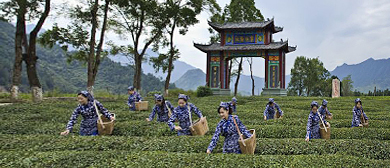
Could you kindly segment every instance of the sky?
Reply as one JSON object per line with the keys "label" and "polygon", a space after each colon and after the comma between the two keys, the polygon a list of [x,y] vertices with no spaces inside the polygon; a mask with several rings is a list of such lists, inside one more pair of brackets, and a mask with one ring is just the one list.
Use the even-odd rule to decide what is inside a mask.
{"label": "sky", "polygon": [[[265,18],[274,18],[275,24],[285,29],[281,32],[274,34],[274,40],[278,41],[281,39],[288,40],[290,46],[297,46],[297,50],[286,55],[286,74],[290,74],[291,69],[297,56],[303,56],[311,58],[318,58],[323,62],[325,67],[330,71],[343,64],[356,64],[364,61],[369,58],[380,59],[390,57],[390,1],[386,0],[329,0],[323,1],[301,0],[297,1],[285,0],[255,0],[255,5],[261,12]],[[210,35],[208,31],[209,25],[206,23],[211,13],[204,12],[198,16],[199,23],[190,27],[186,35],[182,36],[177,33],[174,39],[177,46],[181,53],[180,60],[201,69],[205,72],[206,68],[206,54],[197,49],[193,46],[193,42],[200,43],[208,43]],[[55,13],[51,13],[49,18],[45,23],[43,29],[50,29],[53,23],[59,23],[60,26],[64,26],[68,23],[67,19],[57,17]],[[260,58],[254,58],[254,76],[264,77],[264,59]],[[131,42],[123,40],[113,33],[108,33],[106,38],[120,44],[127,44]],[[223,7],[231,0],[217,0],[220,6]],[[243,68],[246,75],[250,74],[249,70],[249,66],[246,61]],[[58,8],[60,2],[64,2],[64,0],[54,0],[55,5],[52,8]],[[72,5],[77,1],[68,0]]]}

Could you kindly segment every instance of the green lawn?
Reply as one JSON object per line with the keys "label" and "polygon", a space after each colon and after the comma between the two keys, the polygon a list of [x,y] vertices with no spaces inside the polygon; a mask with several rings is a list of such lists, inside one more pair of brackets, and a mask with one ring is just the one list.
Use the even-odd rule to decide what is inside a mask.
{"label": "green lawn", "polygon": [[[334,99],[326,98],[329,102],[328,106],[334,117],[331,121],[331,140],[315,140],[305,143],[306,126],[311,100],[321,102],[323,98],[311,97],[276,97],[275,101],[279,104],[284,112],[284,118],[280,120],[263,121],[263,111],[268,100],[268,97],[238,97],[237,113],[240,119],[249,129],[256,129],[257,137],[257,144],[255,155],[222,154],[223,136],[211,156],[205,153],[219,119],[217,108],[221,101],[229,101],[231,97],[218,96],[201,98],[191,97],[190,102],[194,103],[208,119],[210,132],[201,137],[178,137],[175,132],[171,132],[166,124],[155,122],[148,123],[144,120],[149,116],[150,111],[136,112],[130,112],[126,106],[126,98],[118,96],[109,98],[98,98],[109,111],[116,113],[117,119],[114,131],[112,136],[86,137],[77,136],[81,117],[74,129],[74,133],[65,137],[58,135],[64,130],[70,116],[77,104],[76,99],[46,100],[39,104],[24,102],[6,106],[0,106],[0,167],[108,167],[112,166],[125,167],[261,167],[317,167],[321,166],[334,167],[387,167],[390,163],[390,97],[361,97],[365,111],[370,120],[370,128],[350,128],[355,97],[350,97]],[[176,106],[176,97],[167,98]],[[145,97],[149,102],[153,102],[152,97]],[[149,104],[151,110],[154,104]]]}

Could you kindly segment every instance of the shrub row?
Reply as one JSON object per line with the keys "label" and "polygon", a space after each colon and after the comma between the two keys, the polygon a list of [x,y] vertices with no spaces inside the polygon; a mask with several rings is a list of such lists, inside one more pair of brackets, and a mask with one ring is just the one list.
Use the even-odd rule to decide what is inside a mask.
{"label": "shrub row", "polygon": [[[37,151],[41,152],[70,150],[77,151],[120,151],[124,150],[135,151],[161,151],[187,153],[205,153],[212,137],[211,136],[197,137],[108,137],[91,137],[71,136],[67,137],[51,136],[42,136],[3,136],[0,141],[2,145],[0,148],[3,151]],[[320,155],[329,154],[342,154],[356,156],[361,156],[372,159],[390,159],[390,141],[368,140],[349,140],[345,139],[333,140],[313,140],[305,143],[304,139],[268,139],[258,138],[255,154],[266,155],[305,155],[316,154]],[[222,153],[223,137],[213,152],[215,153]]]}
{"label": "shrub row", "polygon": [[389,160],[382,161],[346,155],[287,155],[270,156],[266,155],[262,156],[256,155],[252,156],[248,155],[241,155],[211,154],[211,155],[195,153],[168,153],[163,151],[145,152],[118,151],[114,152],[110,151],[100,151],[96,152],[82,151],[77,152],[71,151],[39,152],[28,152],[28,153],[13,151],[15,152],[0,152],[0,166],[5,167],[208,167],[212,168],[217,167],[281,167],[285,166],[294,167],[377,167],[386,167],[390,164]]}

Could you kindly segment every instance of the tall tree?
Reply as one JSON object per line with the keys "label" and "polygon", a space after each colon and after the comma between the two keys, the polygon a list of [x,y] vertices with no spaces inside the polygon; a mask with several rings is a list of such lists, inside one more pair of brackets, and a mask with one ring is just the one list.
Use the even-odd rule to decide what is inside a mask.
{"label": "tall tree", "polygon": [[252,96],[256,95],[255,94],[255,83],[253,75],[253,57],[251,57],[247,59],[247,61],[249,65],[250,73],[252,84]]}
{"label": "tall tree", "polygon": [[[345,77],[342,80],[342,90],[343,96],[353,96],[353,82],[351,76],[352,75],[349,75]],[[374,97],[376,93],[375,94],[376,90],[376,87],[374,90]]]}
{"label": "tall tree", "polygon": [[167,32],[168,37],[165,37],[165,42],[162,44],[169,47],[167,54],[161,54],[157,57],[151,59],[151,63],[152,61],[157,72],[162,69],[164,73],[167,72],[167,75],[165,81],[164,94],[168,96],[169,81],[170,83],[171,73],[174,67],[172,62],[179,58],[180,53],[174,44],[174,36],[178,28],[180,35],[184,35],[188,32],[188,27],[195,24],[200,21],[195,17],[200,14],[204,9],[208,9],[211,13],[215,13],[215,11],[219,11],[220,9],[219,5],[213,0],[166,0],[163,4],[165,8],[165,17],[168,18],[168,24],[165,29],[165,32]]}
{"label": "tall tree", "polygon": [[125,36],[130,33],[131,45],[127,45],[129,51],[133,51],[135,66],[135,72],[134,76],[133,85],[137,90],[141,89],[142,62],[144,59],[145,54],[148,48],[154,43],[156,43],[155,47],[158,47],[160,45],[157,45],[163,34],[163,30],[167,24],[167,19],[169,18],[164,17],[164,11],[160,4],[155,0],[149,0],[145,1],[137,0],[117,0],[114,4],[115,13],[113,16],[113,20],[110,24],[115,27],[115,31],[122,36]]}
{"label": "tall tree", "polygon": [[[13,72],[13,82],[11,90],[12,94],[12,99],[18,99],[18,86],[20,85],[21,77],[21,72],[22,68],[21,66],[23,59],[26,64],[27,75],[31,90],[32,96],[34,102],[38,102],[42,100],[42,88],[37,74],[36,65],[38,58],[36,54],[36,40],[39,32],[49,14],[50,10],[50,0],[20,0],[16,1],[12,1],[2,2],[0,6],[1,6],[3,12],[3,16],[10,18],[16,16],[17,22],[16,28],[15,39],[15,60]],[[33,21],[38,18],[38,21],[33,29],[29,34],[29,39],[27,39],[26,26],[26,21]],[[28,15],[28,20],[26,19],[26,15]]]}
{"label": "tall tree", "polygon": [[[215,14],[210,18],[211,22],[219,23],[232,22],[255,22],[264,21],[264,18],[259,9],[256,8],[254,0],[231,0],[230,4],[225,6],[224,9],[222,13],[217,13]],[[212,34],[210,38],[210,42],[214,43],[215,42],[220,42],[220,38],[218,34],[210,28],[209,29],[210,33]],[[244,59],[240,59],[237,76],[235,87],[238,87],[238,84],[241,73],[242,67],[242,60]],[[236,95],[237,88],[235,88],[234,96],[235,95]],[[229,61],[230,65],[234,61]],[[228,72],[231,73],[231,67]]]}
{"label": "tall tree", "polygon": [[325,84],[326,86],[326,80],[329,78],[330,74],[324,67],[322,62],[317,58],[306,58],[303,56],[299,56],[301,57],[297,57],[294,63],[294,67],[291,69],[291,73],[292,77],[288,87],[289,95],[296,95],[301,96],[305,94],[307,96],[322,96],[327,95],[326,89]]}
{"label": "tall tree", "polygon": [[[110,0],[105,0],[104,6],[99,5],[99,0],[90,0],[85,4],[79,4],[74,7],[69,7],[65,15],[69,16],[72,20],[71,24],[66,28],[62,28],[55,24],[52,29],[45,32],[38,41],[45,46],[53,47],[54,44],[59,44],[67,52],[69,45],[76,49],[76,51],[72,51],[68,56],[68,61],[77,60],[87,64],[87,90],[91,93],[93,93],[93,88],[100,63],[101,63],[101,58],[107,54],[103,51],[104,37],[107,27],[109,7],[110,5]],[[100,34],[99,40],[97,42],[96,37],[97,31],[99,27],[99,23],[101,23]],[[87,31],[88,27],[91,30]]]}

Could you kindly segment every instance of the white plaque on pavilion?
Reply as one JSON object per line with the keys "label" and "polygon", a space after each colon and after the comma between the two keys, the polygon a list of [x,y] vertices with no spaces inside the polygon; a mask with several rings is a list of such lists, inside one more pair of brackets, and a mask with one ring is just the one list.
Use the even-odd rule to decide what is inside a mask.
{"label": "white plaque on pavilion", "polygon": [[332,98],[335,98],[340,97],[340,80],[338,79],[333,79],[332,82]]}

